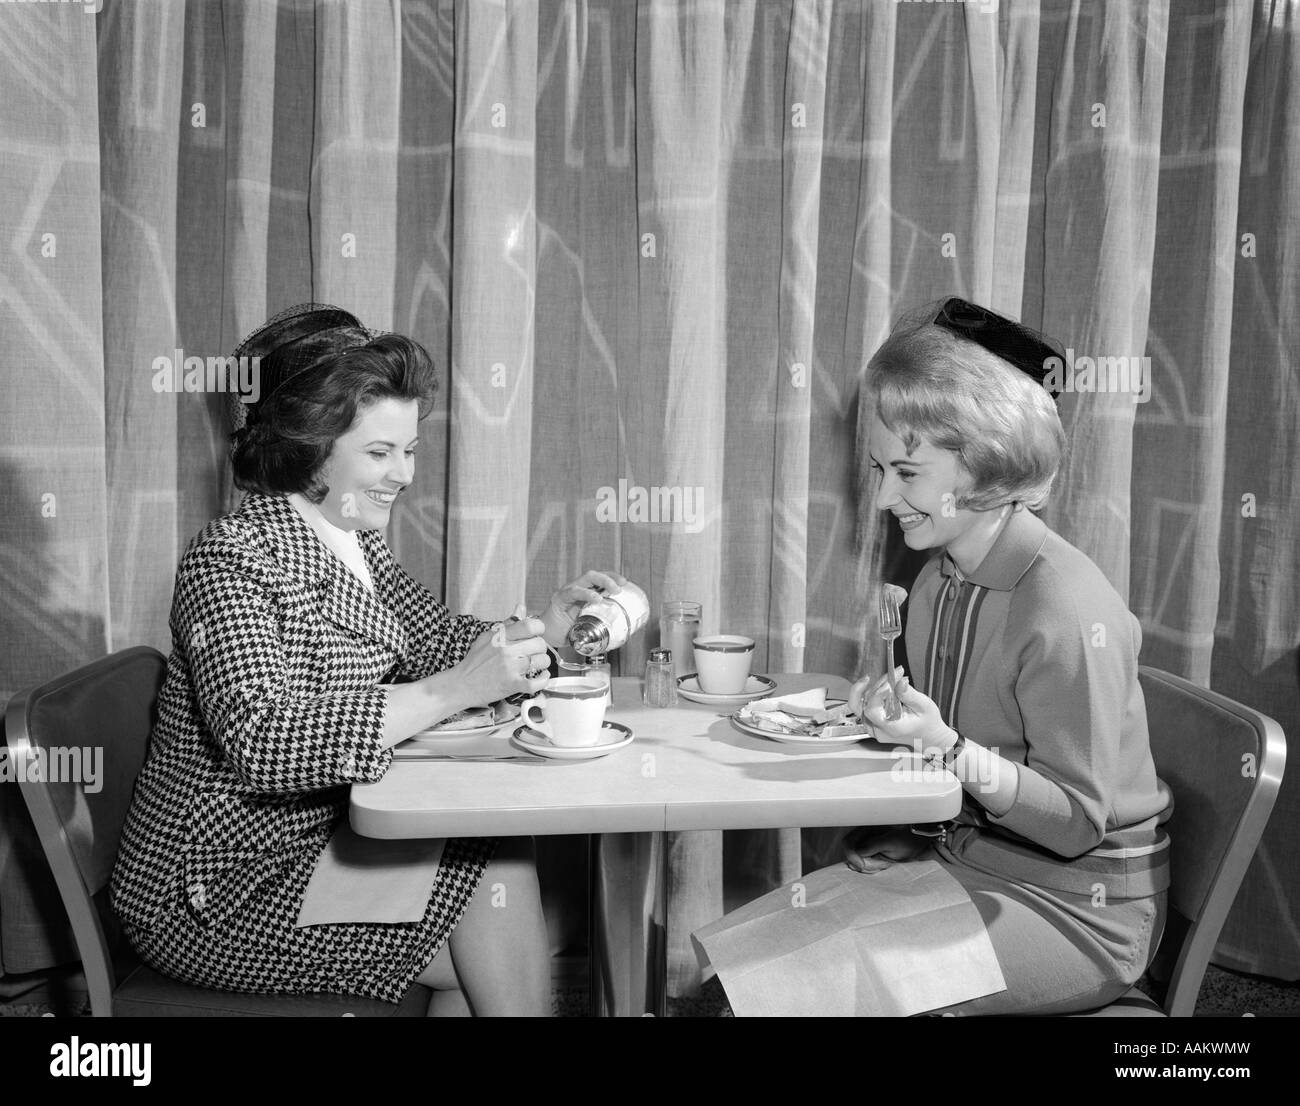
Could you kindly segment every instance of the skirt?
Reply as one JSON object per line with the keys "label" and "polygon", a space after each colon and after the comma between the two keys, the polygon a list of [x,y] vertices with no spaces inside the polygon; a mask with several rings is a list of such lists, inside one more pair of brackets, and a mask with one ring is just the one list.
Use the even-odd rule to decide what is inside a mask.
{"label": "skirt", "polygon": [[964,887],[985,924],[1006,983],[1006,990],[931,1013],[959,1015],[1055,1015],[1081,1012],[1105,1006],[1124,995],[1145,972],[1164,928],[1167,893],[1145,898],[1097,902],[1091,896],[1044,889],[974,868],[943,849],[938,856],[947,871]]}
{"label": "skirt", "polygon": [[404,923],[341,923],[296,927],[295,923],[315,864],[291,865],[282,880],[263,886],[219,926],[202,926],[187,909],[184,891],[178,884],[167,907],[148,928],[124,923],[127,938],[140,957],[156,970],[181,981],[208,988],[256,993],[334,993],[359,995],[396,1004],[438,953],[469,904],[497,845],[493,838],[455,839],[447,841],[425,913],[419,921]]}

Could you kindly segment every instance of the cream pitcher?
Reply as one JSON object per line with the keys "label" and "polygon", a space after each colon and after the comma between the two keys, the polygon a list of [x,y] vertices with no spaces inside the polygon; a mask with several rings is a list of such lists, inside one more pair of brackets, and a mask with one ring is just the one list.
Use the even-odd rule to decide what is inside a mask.
{"label": "cream pitcher", "polygon": [[578,654],[588,657],[601,655],[625,645],[629,638],[647,624],[650,609],[648,600],[642,589],[633,583],[627,582],[621,587],[586,605],[580,612],[569,631],[568,643]]}

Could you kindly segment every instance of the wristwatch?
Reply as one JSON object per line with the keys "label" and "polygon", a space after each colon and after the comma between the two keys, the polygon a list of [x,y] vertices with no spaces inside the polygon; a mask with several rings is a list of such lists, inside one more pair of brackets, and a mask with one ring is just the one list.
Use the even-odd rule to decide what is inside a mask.
{"label": "wristwatch", "polygon": [[967,742],[964,736],[958,731],[956,741],[949,749],[941,753],[937,750],[928,751],[923,754],[923,758],[928,765],[935,768],[942,768],[948,771],[954,771],[955,761],[958,755]]}

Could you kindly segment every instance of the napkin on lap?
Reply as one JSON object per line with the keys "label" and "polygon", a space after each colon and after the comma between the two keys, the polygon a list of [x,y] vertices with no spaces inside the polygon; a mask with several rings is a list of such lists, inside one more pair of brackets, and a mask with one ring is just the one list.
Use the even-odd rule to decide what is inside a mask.
{"label": "napkin on lap", "polygon": [[343,821],[318,859],[305,893],[296,926],[353,922],[401,923],[418,921],[424,916],[439,867],[445,839],[382,840],[360,837]]}
{"label": "napkin on lap", "polygon": [[717,972],[736,1016],[909,1016],[1005,990],[1005,981],[982,919],[964,888],[936,860],[895,863],[878,873],[855,873],[842,863],[818,871],[758,899],[691,935],[701,964]]}

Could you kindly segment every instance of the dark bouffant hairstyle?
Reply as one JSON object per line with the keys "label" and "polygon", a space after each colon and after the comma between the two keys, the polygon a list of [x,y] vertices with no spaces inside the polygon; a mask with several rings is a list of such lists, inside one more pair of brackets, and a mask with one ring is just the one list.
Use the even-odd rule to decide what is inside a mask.
{"label": "dark bouffant hairstyle", "polygon": [[431,411],[436,384],[434,367],[426,350],[414,340],[397,334],[369,335],[359,324],[312,333],[292,343],[293,364],[287,373],[283,364],[274,364],[282,352],[276,349],[267,358],[264,386],[271,388],[248,412],[248,422],[231,436],[234,482],[242,489],[275,495],[297,492],[318,504],[328,491],[318,476],[337,438],[350,429],[361,411],[383,399],[416,400],[421,420]]}

